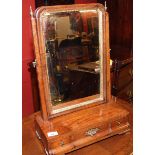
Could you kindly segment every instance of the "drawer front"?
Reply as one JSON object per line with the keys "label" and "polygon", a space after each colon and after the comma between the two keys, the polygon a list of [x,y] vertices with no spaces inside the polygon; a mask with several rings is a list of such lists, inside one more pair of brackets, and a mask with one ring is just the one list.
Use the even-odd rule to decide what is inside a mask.
{"label": "drawer front", "polygon": [[104,123],[99,125],[94,125],[91,127],[90,127],[83,129],[80,131],[74,133],[74,140],[77,140],[81,138],[81,139],[88,136],[92,137],[101,132],[105,132],[105,134],[108,134],[109,124],[108,123]]}
{"label": "drawer front", "polygon": [[105,131],[105,134],[108,134],[109,124],[101,124],[103,125],[98,126],[100,125],[93,125],[92,127],[84,128],[80,129],[80,127],[79,125],[79,129],[77,129],[68,134],[64,135],[61,136],[54,141],[52,141],[51,145],[50,143],[51,148],[53,148],[64,147],[64,146],[80,139],[82,139],[88,136],[93,136],[97,134],[98,133]]}
{"label": "drawer front", "polygon": [[118,82],[118,90],[120,90],[121,89],[131,81],[132,81],[133,76],[132,63],[122,68],[119,73]]}
{"label": "drawer front", "polygon": [[67,144],[71,143],[73,140],[72,136],[68,135],[63,135],[65,136],[61,136],[54,141],[53,142],[52,141],[50,145],[51,149],[56,148],[62,147],[66,145]]}
{"label": "drawer front", "polygon": [[101,124],[95,125],[93,126],[78,132],[77,131],[75,135],[74,133],[74,140],[76,140],[80,138],[83,138],[88,136],[92,137],[96,135],[102,133],[100,132],[104,133],[105,136],[111,133],[112,132],[116,132],[114,131],[121,127],[127,124],[128,124],[129,120],[128,121],[128,116],[125,117],[122,117],[118,119],[115,119],[111,121],[106,122]]}
{"label": "drawer front", "polygon": [[69,135],[65,135],[61,137],[60,137],[54,142],[52,142],[51,146],[54,148],[58,147],[62,147],[66,145],[67,144],[71,143],[80,139],[82,139],[88,137],[92,137],[102,132],[105,136],[113,132],[119,128],[127,124],[128,122],[128,117],[123,117],[112,121],[110,121],[106,123],[95,125],[94,125],[91,127],[86,128],[82,129],[81,130],[79,125],[79,129],[76,129],[78,130],[71,132],[73,133]]}

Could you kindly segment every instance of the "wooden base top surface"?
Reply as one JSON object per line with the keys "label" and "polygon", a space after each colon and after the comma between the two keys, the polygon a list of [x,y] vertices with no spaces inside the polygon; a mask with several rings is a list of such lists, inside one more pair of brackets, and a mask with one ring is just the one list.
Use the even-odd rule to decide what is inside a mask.
{"label": "wooden base top surface", "polygon": [[[116,102],[110,102],[112,103],[104,104],[100,104],[100,105],[77,111],[63,115],[50,119],[49,118],[49,122],[46,125],[45,121],[44,123],[39,113],[37,117],[36,118],[37,120],[40,125],[45,131],[46,132],[52,131],[50,130],[56,131],[61,135],[69,132],[69,130],[74,130],[79,128],[85,128],[89,124],[93,124],[97,122],[101,122],[112,121],[115,119],[118,119],[125,116],[129,114],[129,112],[121,106],[120,105],[115,103]],[[48,128],[45,127],[48,126]],[[52,138],[53,140],[53,137]]]}

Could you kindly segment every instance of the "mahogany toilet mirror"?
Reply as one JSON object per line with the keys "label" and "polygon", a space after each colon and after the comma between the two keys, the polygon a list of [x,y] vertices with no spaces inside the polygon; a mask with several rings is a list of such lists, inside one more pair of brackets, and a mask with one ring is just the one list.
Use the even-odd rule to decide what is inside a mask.
{"label": "mahogany toilet mirror", "polygon": [[[62,154],[80,147],[79,144],[74,148],[67,146],[77,140],[71,138],[74,134],[70,135],[71,140],[67,140],[66,147],[60,145],[68,138],[63,138],[64,135],[71,132],[74,133],[73,126],[69,127],[73,120],[70,121],[68,118],[74,117],[76,124],[80,120],[79,115],[87,120],[86,114],[94,110],[92,117],[100,118],[104,109],[103,105],[111,102],[110,81],[110,70],[109,35],[109,27],[108,14],[103,5],[96,3],[98,4],[92,4],[86,5],[86,4],[58,6],[46,6],[38,8],[33,14],[32,9],[30,13],[31,15],[32,28],[34,43],[36,62],[37,75],[38,79],[41,102],[41,109],[42,115],[36,118],[36,128],[37,134],[42,140],[47,154]],[[84,127],[86,134],[92,124],[90,123],[84,123]],[[94,108],[98,107],[96,114]],[[83,145],[89,145],[86,141]],[[99,130],[91,131],[96,133]],[[108,109],[106,110],[108,114]],[[100,123],[96,121],[95,123]],[[55,134],[54,136],[49,136]]]}
{"label": "mahogany toilet mirror", "polygon": [[[69,110],[74,110],[77,108],[81,108],[86,105],[93,104],[100,101],[105,102],[107,98],[106,88],[107,72],[106,66],[108,68],[107,59],[107,55],[109,51],[107,34],[105,26],[109,22],[106,22],[106,14],[103,7],[98,4],[94,5],[75,5],[64,7],[65,6],[51,7],[44,7],[37,9],[35,13],[36,21],[36,30],[33,25],[33,31],[37,30],[37,35],[34,33],[35,43],[37,44],[36,51],[36,58],[38,74],[38,78],[40,85],[41,99],[41,103],[44,103],[46,107],[46,111],[43,106],[42,108],[45,117],[51,117],[60,114]],[[107,40],[107,46],[106,43],[106,38]]]}

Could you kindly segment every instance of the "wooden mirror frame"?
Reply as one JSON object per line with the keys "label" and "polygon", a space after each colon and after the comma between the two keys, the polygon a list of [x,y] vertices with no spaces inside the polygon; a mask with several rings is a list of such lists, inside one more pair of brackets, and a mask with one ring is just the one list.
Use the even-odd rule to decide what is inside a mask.
{"label": "wooden mirror frame", "polygon": [[[37,75],[38,79],[40,96],[41,102],[41,108],[43,120],[48,120],[49,118],[58,116],[67,113],[77,110],[92,106],[109,102],[111,98],[110,81],[110,61],[109,34],[109,19],[108,14],[102,4],[94,3],[96,4],[88,4],[90,5],[84,4],[67,5],[57,6],[47,6],[41,7],[36,10],[34,14],[33,14],[32,10],[30,11],[32,27],[34,43],[36,62]],[[101,66],[100,77],[100,95],[98,98],[91,96],[80,99],[75,100],[56,106],[52,106],[51,102],[49,100],[50,96],[48,83],[47,79],[47,70],[46,57],[46,53],[43,46],[44,46],[43,38],[40,23],[40,17],[44,15],[45,13],[49,11],[55,13],[53,12],[60,11],[79,10],[83,10],[85,9],[96,9],[99,15],[99,51],[101,55],[100,66]],[[67,106],[71,106],[74,108],[69,108],[66,110],[61,110],[62,108],[65,109],[65,107],[67,103]]]}

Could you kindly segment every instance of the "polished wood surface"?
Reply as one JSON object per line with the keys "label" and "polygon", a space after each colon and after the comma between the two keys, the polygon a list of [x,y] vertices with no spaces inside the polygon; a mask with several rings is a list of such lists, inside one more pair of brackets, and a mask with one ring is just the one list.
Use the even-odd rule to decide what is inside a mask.
{"label": "polished wood surface", "polygon": [[[37,66],[38,79],[40,92],[42,112],[43,115],[37,114],[35,121],[35,129],[38,136],[44,147],[45,152],[49,155],[59,155],[65,154],[96,142],[118,134],[123,134],[130,131],[129,115],[128,111],[118,104],[123,104],[123,100],[119,100],[111,99],[111,92],[110,69],[110,59],[109,36],[109,17],[103,6],[99,4],[94,4],[86,5],[81,5],[67,6],[42,7],[36,11],[34,16],[31,10],[31,16],[33,33]],[[44,42],[43,35],[40,23],[40,19],[41,15],[47,11],[62,10],[70,10],[82,8],[84,9],[86,7],[90,9],[96,7],[104,14],[100,14],[105,21],[103,25],[102,22],[99,22],[99,28],[104,35],[100,34],[100,40],[99,44],[104,46],[99,46],[101,51],[104,51],[101,54],[101,73],[100,98],[95,99],[90,101],[94,104],[88,105],[89,101],[83,102],[83,99],[77,100],[75,106],[72,102],[72,107],[77,106],[74,111],[74,112],[67,107],[63,107],[63,112],[62,109],[50,110],[51,102],[49,101],[50,97],[49,89],[47,80],[48,76],[46,72],[47,68],[46,59],[46,53],[43,42]],[[47,135],[53,133],[58,132],[58,134],[53,136]],[[57,110],[59,112],[54,112]]]}
{"label": "polished wood surface", "polygon": [[[116,102],[114,98],[110,102],[105,104],[101,102],[100,105],[97,105],[93,107],[86,108],[82,110],[78,110],[74,112],[59,116],[52,119],[47,122],[43,121],[40,115],[37,115],[36,118],[35,126],[38,136],[46,149],[47,150],[48,150],[50,155],[55,155],[64,154],[83,147],[103,139],[110,137],[114,135],[125,133],[130,131],[129,116],[129,112],[121,106],[120,107],[120,103],[125,102],[119,99]],[[48,136],[48,132],[49,133],[53,132],[58,132],[58,136]],[[86,133],[93,129],[97,130],[93,135],[89,132],[91,134],[87,135]]]}
{"label": "polished wood surface", "polygon": [[[131,127],[131,131],[125,134],[113,136],[113,137],[103,140],[88,146],[72,152],[67,154],[70,155],[83,155],[87,154],[92,155],[129,155],[132,153],[133,147],[132,128],[132,107],[129,103],[125,102],[122,102],[122,106],[130,112],[129,123],[130,121]],[[22,152],[23,150],[22,154],[25,155],[45,155],[45,153],[41,143],[36,136],[35,132],[34,123],[35,117],[37,113],[23,119],[23,128],[22,145],[23,143]]]}

